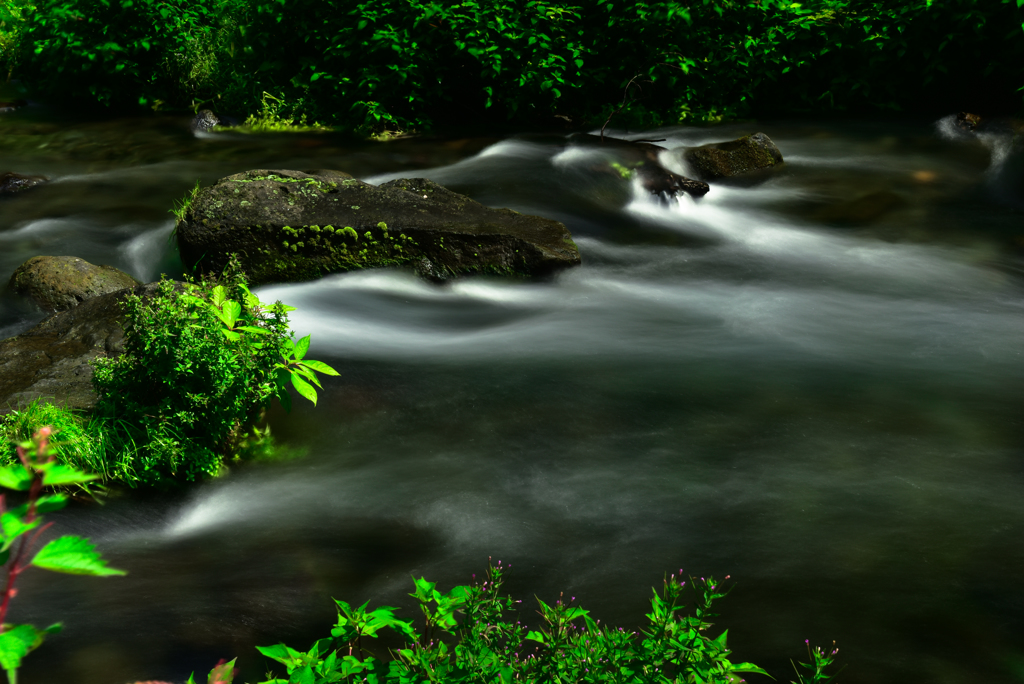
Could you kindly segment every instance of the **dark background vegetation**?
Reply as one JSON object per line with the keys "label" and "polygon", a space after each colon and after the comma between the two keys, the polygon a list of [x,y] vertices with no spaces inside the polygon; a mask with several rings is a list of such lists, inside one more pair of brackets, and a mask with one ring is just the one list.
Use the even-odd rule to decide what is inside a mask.
{"label": "dark background vegetation", "polygon": [[1021,111],[1024,79],[1024,3],[1019,0],[820,0],[799,4],[775,0],[690,0],[686,2],[628,2],[624,0],[480,0],[457,3],[408,0],[101,0],[0,0],[4,20],[3,67],[39,96],[109,107],[191,110],[205,108],[241,117],[258,111],[272,94],[281,115],[359,130],[451,128],[478,125],[544,126],[568,119],[574,125],[599,125],[622,101],[629,82],[627,105],[615,120],[618,125],[642,126],[717,121],[724,118],[836,113],[846,116],[885,112],[928,113],[968,110],[986,114],[1013,114]]}

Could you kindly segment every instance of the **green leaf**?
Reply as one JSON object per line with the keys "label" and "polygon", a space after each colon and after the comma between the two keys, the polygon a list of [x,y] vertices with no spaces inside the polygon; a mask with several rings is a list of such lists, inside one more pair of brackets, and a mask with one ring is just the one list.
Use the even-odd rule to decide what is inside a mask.
{"label": "green leaf", "polygon": [[294,663],[294,658],[290,655],[288,647],[283,644],[279,644],[271,646],[256,646],[258,651],[267,657],[273,659],[286,665],[290,665]]}
{"label": "green leaf", "polygon": [[293,371],[309,381],[314,385],[322,389],[322,387],[315,373],[304,365],[303,363],[299,362],[293,369]]}
{"label": "green leaf", "polygon": [[302,359],[308,351],[310,344],[310,335],[307,335],[299,340],[295,345],[294,350],[294,358],[298,360]]}
{"label": "green leaf", "polygon": [[241,304],[233,300],[225,300],[220,308],[215,310],[218,316],[228,328],[233,328],[241,313]]}
{"label": "green leaf", "polygon": [[289,684],[314,684],[314,675],[310,666],[306,664],[305,666],[291,673],[289,679]]}
{"label": "green leaf", "polygon": [[51,512],[62,509],[66,505],[67,497],[62,494],[54,494],[40,497],[36,503],[36,512],[42,514]]}
{"label": "green leaf", "polygon": [[39,517],[28,523],[25,522],[20,514],[13,512],[8,512],[0,515],[0,528],[2,528],[3,544],[0,550],[7,550],[15,540],[16,538],[40,525],[42,521]]}
{"label": "green leaf", "polygon": [[33,475],[23,466],[19,464],[0,468],[0,486],[19,491],[25,491],[29,489],[33,480]]}
{"label": "green leaf", "polygon": [[96,551],[94,545],[87,539],[74,536],[64,536],[51,541],[40,550],[32,561],[32,565],[58,572],[99,576],[125,575],[124,571],[108,567],[106,563]]}
{"label": "green leaf", "polygon": [[754,664],[744,662],[746,663],[732,664],[730,665],[729,672],[755,673],[770,676],[766,671]]}
{"label": "green leaf", "polygon": [[315,406],[317,402],[317,395],[315,389],[305,380],[297,374],[293,373],[291,377],[291,382],[300,395],[312,402]]}
{"label": "green leaf", "polygon": [[22,659],[36,644],[40,637],[40,633],[30,625],[18,625],[0,634],[0,667],[8,671],[19,669]]}
{"label": "green leaf", "polygon": [[45,470],[43,477],[43,486],[51,486],[71,484],[78,484],[99,479],[98,475],[92,475],[76,469],[72,467],[60,464],[54,464]]}
{"label": "green leaf", "polygon": [[303,365],[313,370],[327,375],[336,376],[341,376],[338,372],[330,366],[325,363],[318,361],[309,359],[301,361]]}
{"label": "green leaf", "polygon": [[211,301],[214,306],[218,308],[223,304],[226,299],[226,288],[222,285],[216,285],[211,291]]}

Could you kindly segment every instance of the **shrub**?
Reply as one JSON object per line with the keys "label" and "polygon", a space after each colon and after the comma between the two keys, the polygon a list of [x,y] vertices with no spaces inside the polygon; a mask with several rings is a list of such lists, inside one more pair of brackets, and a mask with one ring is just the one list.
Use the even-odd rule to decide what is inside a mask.
{"label": "shrub", "polygon": [[[8,415],[0,426],[0,433],[8,444],[22,440],[43,424],[55,426],[53,449],[61,462],[102,475],[102,479],[134,486],[197,480],[218,474],[227,458],[243,456],[267,457],[269,431],[256,425],[274,396],[290,411],[289,386],[316,404],[317,372],[338,375],[329,365],[305,358],[311,339],[291,340],[286,307],[281,302],[268,306],[251,293],[234,263],[222,283],[161,281],[153,296],[130,296],[125,299],[124,352],[119,358],[96,360],[94,379],[99,404],[89,417],[41,401]],[[14,446],[8,446],[4,461],[15,462]]]}
{"label": "shrub", "polygon": [[[635,632],[600,624],[572,598],[561,597],[551,604],[537,599],[541,624],[533,631],[516,619],[519,602],[502,593],[504,569],[500,563],[489,567],[484,580],[443,593],[423,578],[414,581],[413,597],[419,602],[423,616],[423,631],[396,616],[394,608],[385,606],[370,610],[337,600],[338,618],[330,637],[316,641],[305,653],[282,644],[257,649],[285,668],[287,677],[272,677],[261,684],[328,684],[333,682],[387,684],[455,684],[520,682],[538,684],[613,682],[617,684],[735,684],[746,673],[768,674],[752,663],[733,663],[727,644],[727,630],[711,637],[713,603],[727,594],[713,578],[684,580],[682,574],[666,577],[662,592],[653,591],[647,627]],[[823,684],[834,677],[827,672],[837,652],[808,648],[811,663],[801,663],[796,675],[800,684]],[[386,629],[395,632],[404,643],[386,662],[370,654],[367,643]],[[683,600],[692,597],[692,608],[688,613]],[[223,666],[209,677],[226,673]]]}
{"label": "shrub", "polygon": [[319,385],[314,371],[337,375],[328,365],[304,358],[309,346],[309,336],[297,342],[290,340],[286,306],[279,302],[269,307],[250,292],[238,268],[231,266],[222,284],[162,281],[153,297],[128,296],[125,301],[125,352],[117,358],[97,360],[94,381],[99,397],[95,415],[112,437],[119,468],[133,471],[134,480],[151,486],[171,479],[195,480],[218,474],[225,458],[235,455],[268,404],[275,395],[290,409],[287,381],[303,396],[316,403],[316,393],[311,383]]}

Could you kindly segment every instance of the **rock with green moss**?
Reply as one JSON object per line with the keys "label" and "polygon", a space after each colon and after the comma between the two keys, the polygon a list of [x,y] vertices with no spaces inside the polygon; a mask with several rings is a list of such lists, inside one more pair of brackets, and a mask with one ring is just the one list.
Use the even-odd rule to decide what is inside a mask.
{"label": "rock with green moss", "polygon": [[783,157],[779,149],[766,134],[760,132],[728,142],[710,144],[686,150],[683,155],[697,177],[706,181],[735,177],[772,167],[783,162]]}
{"label": "rock with green moss", "polygon": [[97,266],[77,257],[69,256],[37,256],[28,260],[16,269],[10,280],[10,287],[14,292],[29,297],[45,310],[53,312],[67,310],[90,298],[136,286],[140,284],[135,278],[113,267],[103,265]]}
{"label": "rock with green moss", "polygon": [[253,170],[223,178],[212,186],[200,190],[181,214],[175,229],[181,256],[187,267],[203,272],[220,272],[232,254],[237,254],[251,284],[311,280],[333,272],[392,266],[409,266],[433,281],[464,274],[489,273],[522,276],[544,275],[580,263],[580,255],[569,231],[559,222],[504,209],[492,209],[425,179],[400,179],[374,186],[337,171]]}

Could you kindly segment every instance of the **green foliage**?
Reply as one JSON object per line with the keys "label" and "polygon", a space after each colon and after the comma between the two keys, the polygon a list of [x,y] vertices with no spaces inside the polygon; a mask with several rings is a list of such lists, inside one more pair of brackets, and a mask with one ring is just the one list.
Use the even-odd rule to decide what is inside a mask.
{"label": "green foliage", "polygon": [[153,297],[128,296],[125,301],[125,351],[119,358],[97,360],[94,381],[100,399],[95,414],[119,442],[114,449],[119,470],[131,473],[132,481],[155,486],[170,480],[195,480],[218,474],[225,457],[236,455],[241,445],[250,439],[249,430],[275,395],[290,409],[289,383],[303,396],[316,403],[317,372],[338,375],[326,364],[304,358],[309,346],[309,336],[295,342],[290,339],[286,312],[293,309],[282,304],[266,305],[250,292],[238,270],[221,284],[162,281]]}
{"label": "green foliage", "polygon": [[811,648],[809,641],[805,641],[807,647],[809,662],[792,663],[798,679],[794,684],[826,684],[839,673],[830,674],[825,671],[833,664],[838,651],[833,641],[833,648],[829,651],[824,650],[819,646]]}
{"label": "green foliage", "polygon": [[10,625],[5,621],[10,602],[17,592],[15,586],[18,576],[32,566],[62,573],[98,576],[125,575],[124,571],[109,568],[88,539],[72,536],[57,537],[49,541],[32,556],[33,548],[48,525],[42,525],[41,514],[63,508],[67,498],[62,494],[43,494],[44,487],[82,485],[97,477],[61,464],[49,450],[48,443],[53,432],[51,427],[43,427],[30,440],[17,445],[18,463],[0,467],[0,486],[27,494],[26,502],[14,508],[6,507],[5,495],[0,495],[0,562],[4,565],[6,576],[0,607],[0,666],[6,671],[10,684],[17,684],[17,671],[23,658],[42,643],[45,636],[60,631],[60,623],[39,631],[31,625]]}
{"label": "green foliage", "polygon": [[[490,565],[485,580],[443,593],[427,579],[414,579],[414,593],[424,617],[424,632],[417,631],[412,622],[397,618],[393,608],[381,607],[368,612],[366,603],[357,608],[337,599],[338,619],[330,637],[319,640],[306,652],[280,644],[257,650],[285,667],[286,677],[272,677],[261,684],[328,684],[339,682],[414,684],[425,682],[448,684],[531,682],[541,684],[614,682],[618,684],[721,684],[739,682],[742,673],[768,674],[752,663],[733,663],[726,642],[728,632],[710,636],[713,603],[726,594],[712,578],[686,581],[675,575],[666,578],[662,592],[653,592],[647,627],[637,633],[602,625],[585,610],[563,596],[551,604],[538,600],[541,627],[532,631],[515,618],[519,602],[502,593],[504,568]],[[392,651],[388,665],[368,652],[365,642],[387,628],[397,633],[405,645]],[[827,654],[816,648],[809,676],[799,675],[800,684],[823,684],[833,677],[824,671],[832,664],[836,651]],[[692,612],[685,612],[682,598],[689,593],[693,600]]]}
{"label": "green foliage", "polygon": [[83,96],[101,103],[169,104],[194,108],[204,102],[251,113],[250,126],[270,129],[307,119],[371,132],[418,129],[482,120],[547,121],[556,113],[600,124],[626,95],[616,126],[715,121],[750,114],[838,111],[852,112],[1020,106],[1020,64],[1024,59],[1024,9],[1017,0],[871,1],[706,0],[702,2],[616,2],[612,0],[469,0],[455,4],[415,0],[198,0],[44,0],[27,11],[23,44],[25,78],[54,94]]}
{"label": "green foliage", "polygon": [[20,462],[17,456],[17,445],[29,439],[41,426],[50,426],[49,450],[60,463],[74,466],[90,472],[101,474],[105,479],[107,475],[101,432],[97,423],[62,406],[35,400],[22,409],[13,411],[0,419],[1,461],[8,464]]}
{"label": "green foliage", "polygon": [[175,217],[176,222],[183,221],[186,213],[198,194],[201,187],[200,182],[197,180],[195,184],[184,197],[174,202],[173,208],[169,212]]}
{"label": "green foliage", "polygon": [[307,124],[307,115],[302,112],[304,104],[301,100],[293,104],[288,103],[283,99],[264,92],[261,99],[261,106],[257,113],[248,117],[239,129],[244,132],[307,132],[328,130],[328,128],[317,123]]}
{"label": "green foliage", "polygon": [[[132,487],[195,480],[218,474],[226,458],[267,458],[272,450],[269,429],[258,427],[259,417],[275,396],[290,411],[290,387],[316,405],[319,374],[339,375],[331,366],[307,357],[311,337],[291,340],[286,313],[293,309],[280,303],[268,306],[251,293],[236,269],[222,284],[162,281],[153,297],[131,296],[125,300],[125,352],[119,358],[96,360],[94,382],[100,401],[89,417],[52,404],[36,401],[0,420],[0,462],[17,463],[15,446],[44,425],[52,426],[51,450],[59,464],[94,472],[105,482],[119,482]],[[85,487],[82,483],[53,481],[47,485]]]}
{"label": "green foliage", "polygon": [[25,28],[25,14],[33,12],[34,6],[27,0],[0,0],[0,81],[6,82],[11,76],[15,68],[21,60],[22,44]]}

